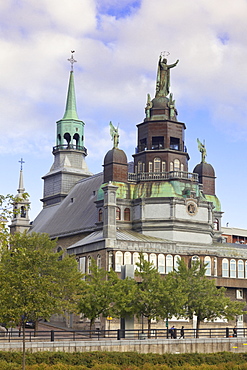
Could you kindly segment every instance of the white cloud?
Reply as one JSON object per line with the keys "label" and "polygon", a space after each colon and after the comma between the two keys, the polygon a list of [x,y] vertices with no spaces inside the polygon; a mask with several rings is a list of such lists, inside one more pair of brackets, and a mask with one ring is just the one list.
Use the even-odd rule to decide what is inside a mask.
{"label": "white cloud", "polygon": [[[147,92],[154,96],[157,63],[160,52],[166,50],[170,52],[168,62],[173,63],[176,59],[180,59],[179,65],[171,71],[171,89],[176,100],[178,111],[191,112],[196,118],[196,112],[205,111],[212,120],[215,129],[229,141],[246,141],[247,129],[245,107],[247,92],[247,52],[246,25],[247,4],[246,0],[237,0],[233,2],[229,0],[144,0],[140,1],[118,0],[28,0],[18,1],[8,0],[0,3],[0,63],[1,67],[0,82],[0,129],[2,133],[0,140],[1,157],[13,151],[17,154],[31,153],[35,156],[47,153],[49,160],[47,168],[51,166],[49,154],[55,142],[55,121],[63,117],[70,65],[67,60],[72,49],[76,50],[75,79],[78,112],[79,116],[86,124],[85,129],[86,145],[89,151],[88,161],[94,166],[98,160],[101,166],[104,155],[111,147],[108,125],[111,119],[115,125],[120,123],[120,145],[127,153],[130,160],[136,144],[136,124],[143,120]],[[188,126],[200,130],[205,129],[197,122],[187,122]],[[207,135],[206,129],[200,134]],[[95,132],[99,138],[95,141]]]}

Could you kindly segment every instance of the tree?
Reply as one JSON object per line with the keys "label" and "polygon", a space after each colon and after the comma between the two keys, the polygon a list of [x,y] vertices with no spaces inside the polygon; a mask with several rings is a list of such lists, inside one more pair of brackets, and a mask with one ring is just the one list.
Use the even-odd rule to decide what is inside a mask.
{"label": "tree", "polygon": [[140,255],[140,262],[136,264],[139,268],[135,273],[137,277],[140,277],[140,282],[136,294],[135,308],[137,317],[146,317],[148,321],[148,334],[150,337],[151,321],[153,319],[159,320],[168,318],[177,313],[177,302],[182,300],[179,286],[173,293],[171,289],[175,287],[171,285],[171,279],[162,278],[160,274],[154,265],[144,259],[143,255]]}
{"label": "tree", "polygon": [[237,315],[243,314],[243,310],[245,303],[241,302],[233,301],[225,295],[226,289],[222,287],[221,288],[217,288],[214,280],[208,279],[205,275],[206,265],[200,263],[200,261],[196,261],[192,263],[191,267],[188,267],[182,258],[179,262],[177,271],[171,273],[171,277],[173,277],[174,288],[178,287],[182,288],[186,298],[182,310],[182,316],[192,319],[194,314],[197,316],[196,331],[198,337],[198,332],[201,322],[206,319],[210,321],[217,318],[233,319]]}
{"label": "tree", "polygon": [[56,241],[51,241],[48,234],[26,233],[21,234],[17,233],[8,237],[9,242],[8,247],[5,243],[2,248],[0,263],[0,279],[1,283],[0,288],[1,303],[0,310],[0,321],[16,325],[22,321],[23,331],[23,370],[25,367],[25,324],[29,319],[37,322],[39,318],[49,319],[52,314],[61,314],[65,311],[75,312],[82,275],[78,270],[75,258],[67,256],[61,259],[61,253],[53,252],[56,248]]}
{"label": "tree", "polygon": [[135,306],[137,290],[138,289],[136,281],[132,278],[128,277],[124,279],[119,279],[115,274],[116,278],[115,280],[113,274],[111,277],[112,284],[111,285],[112,294],[111,292],[112,300],[112,305],[110,311],[110,315],[114,317],[122,318],[126,318],[132,316],[136,313],[136,308]]}
{"label": "tree", "polygon": [[82,282],[81,291],[80,289],[81,298],[78,303],[78,308],[80,313],[81,313],[90,320],[90,330],[92,330],[93,325],[96,319],[101,315],[104,317],[108,316],[110,312],[113,297],[112,296],[112,285],[116,282],[116,278],[114,271],[108,272],[102,268],[98,268],[94,259],[92,259],[91,272],[85,276],[85,280]]}

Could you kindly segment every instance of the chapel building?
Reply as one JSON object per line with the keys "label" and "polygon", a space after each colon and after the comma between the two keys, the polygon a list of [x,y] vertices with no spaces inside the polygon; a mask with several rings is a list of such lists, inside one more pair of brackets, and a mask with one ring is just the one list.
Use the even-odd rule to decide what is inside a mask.
{"label": "chapel building", "polygon": [[[159,58],[155,95],[153,99],[148,95],[143,122],[137,124],[137,146],[133,151],[133,162],[129,162],[125,153],[120,149],[118,129],[110,123],[113,146],[106,154],[103,160],[103,173],[93,174],[88,170],[86,163],[87,150],[84,145],[84,123],[77,116],[73,69],[70,73],[66,107],[64,117],[57,122],[56,146],[52,150],[54,161],[50,170],[44,177],[43,209],[32,224],[31,231],[48,233],[52,239],[58,238],[58,250],[62,249],[67,253],[76,255],[82,273],[90,272],[91,260],[95,259],[98,266],[108,270],[113,269],[124,277],[133,275],[140,253],[157,268],[161,274],[167,274],[175,268],[180,258],[184,258],[189,264],[198,259],[207,264],[206,276],[215,280],[218,287],[227,287],[227,293],[233,299],[247,300],[247,247],[242,244],[226,243],[222,236],[221,223],[222,212],[215,185],[216,178],[213,166],[206,162],[206,146],[198,140],[198,147],[201,154],[201,160],[191,172],[188,165],[190,157],[185,144],[185,123],[178,120],[178,114],[173,95],[170,91],[170,70],[176,66],[178,62],[168,65],[165,58]],[[237,318],[238,327],[247,327],[247,320],[242,316]],[[227,325],[222,321],[216,325]],[[76,326],[83,325],[83,321]]]}

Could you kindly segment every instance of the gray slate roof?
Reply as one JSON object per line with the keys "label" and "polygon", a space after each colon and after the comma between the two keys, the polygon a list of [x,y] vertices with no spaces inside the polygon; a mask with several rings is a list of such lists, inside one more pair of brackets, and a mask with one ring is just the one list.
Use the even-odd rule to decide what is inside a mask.
{"label": "gray slate roof", "polygon": [[[163,239],[150,236],[136,232],[132,230],[128,230],[118,229],[116,233],[116,240],[127,241],[136,242],[161,243],[165,243],[168,241]],[[81,246],[86,245],[90,243],[94,243],[103,240],[103,230],[101,230],[93,232],[84,238],[81,239],[72,245],[68,247],[68,249],[72,249]]]}
{"label": "gray slate roof", "polygon": [[34,221],[30,231],[43,233],[42,232],[48,233],[51,237],[55,237],[74,234],[85,231],[93,231],[95,224],[98,220],[98,213],[94,203],[97,199],[97,192],[103,181],[103,174],[100,173],[88,178],[80,180],[70,191],[66,198],[58,205],[50,206],[43,209]]}

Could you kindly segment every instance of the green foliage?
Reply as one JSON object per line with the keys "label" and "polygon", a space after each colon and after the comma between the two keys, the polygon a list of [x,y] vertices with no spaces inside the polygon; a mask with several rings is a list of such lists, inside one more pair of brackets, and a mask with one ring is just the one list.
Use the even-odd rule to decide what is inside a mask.
{"label": "green foliage", "polygon": [[183,290],[185,299],[181,313],[185,317],[192,319],[194,314],[197,316],[197,329],[199,329],[200,322],[206,319],[208,320],[212,320],[218,317],[223,318],[232,319],[237,315],[243,314],[244,302],[231,301],[231,299],[225,295],[226,289],[222,287],[218,289],[215,284],[215,280],[209,280],[205,275],[206,265],[201,265],[199,261],[192,263],[191,268],[187,266],[183,259],[181,259],[178,266],[178,270],[169,274],[173,279],[173,284],[175,289],[179,288]]}
{"label": "green foliage", "polygon": [[61,260],[58,253],[54,252],[56,245],[56,241],[51,241],[47,234],[39,234],[35,233],[29,234],[24,233],[22,234],[17,233],[9,236],[9,242],[10,248],[3,248],[0,263],[0,279],[1,283],[0,288],[1,301],[0,310],[0,318],[1,322],[17,324],[22,316],[26,322],[28,320],[49,319],[52,314],[57,313],[62,313],[66,310],[75,310],[75,305],[81,280],[81,275],[78,271],[75,259],[67,256]]}
{"label": "green foliage", "polygon": [[136,295],[136,300],[135,305],[137,318],[142,315],[148,319],[148,327],[150,330],[151,319],[155,319],[157,320],[169,318],[178,313],[180,306],[182,307],[184,302],[184,295],[180,286],[175,286],[173,283],[173,279],[169,277],[163,278],[161,276],[157,269],[149,262],[144,259],[143,255],[140,255],[140,262],[136,265],[140,268],[136,272],[136,276],[140,278]]}
{"label": "green foliage", "polygon": [[96,263],[92,258],[91,273],[86,275],[84,280],[82,282],[80,292],[81,298],[78,303],[78,308],[80,313],[81,313],[90,320],[90,329],[92,329],[92,326],[96,318],[103,314],[104,318],[110,314],[113,297],[112,288],[116,283],[117,279],[116,275],[113,271],[109,272],[105,271],[105,269],[97,267]]}
{"label": "green foliage", "polygon": [[[54,352],[40,352],[36,353],[27,353],[27,370],[85,370],[89,369],[94,370],[166,370],[170,369],[179,370],[247,370],[247,353],[233,353],[227,352],[208,354],[189,353],[183,354],[172,354],[168,353],[162,355],[150,353],[146,354],[142,354],[134,352],[78,352],[74,353]],[[17,370],[21,369],[21,353],[11,352],[0,352],[0,370]]]}
{"label": "green foliage", "polygon": [[136,312],[136,308],[135,306],[137,290],[137,284],[135,280],[131,278],[127,278],[122,280],[117,277],[114,282],[112,274],[110,278],[112,282],[111,286],[112,294],[111,292],[112,300],[112,304],[110,310],[110,316],[121,318],[119,317],[125,318],[129,316],[133,316]]}

